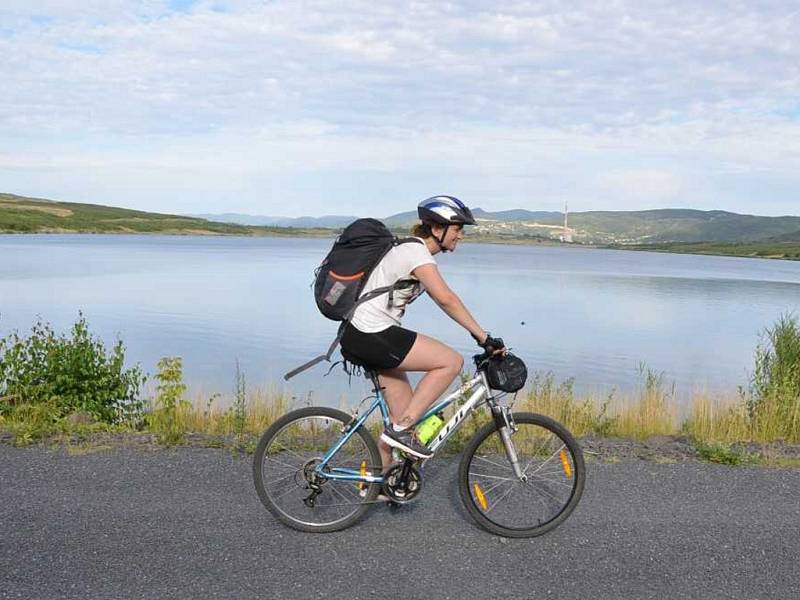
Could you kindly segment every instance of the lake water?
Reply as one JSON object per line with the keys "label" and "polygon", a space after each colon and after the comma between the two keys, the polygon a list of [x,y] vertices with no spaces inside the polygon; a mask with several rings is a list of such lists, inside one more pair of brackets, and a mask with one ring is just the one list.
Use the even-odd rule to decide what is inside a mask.
{"label": "lake water", "polygon": [[[139,362],[151,374],[161,356],[183,356],[186,380],[204,393],[231,393],[237,358],[249,385],[274,384],[304,398],[311,391],[316,402],[337,403],[343,393],[354,399],[368,390],[364,380],[354,379],[351,386],[339,369],[323,378],[326,368],[321,365],[283,385],[282,374],[325,350],[338,326],[317,314],[310,287],[313,272],[331,244],[331,239],[72,235],[0,236],[0,337],[14,330],[26,333],[39,315],[60,331],[66,330],[82,310],[92,330],[110,345],[118,334],[125,341],[129,362]],[[747,382],[759,334],[784,312],[800,312],[800,262],[619,251],[580,248],[462,244],[454,255],[436,255],[442,273],[484,327],[502,338],[528,363],[530,371],[552,371],[558,379],[574,377],[578,392],[603,393],[635,389],[639,384],[638,366],[642,362],[665,375],[683,397],[695,390],[730,392]],[[477,350],[468,334],[440,311],[429,298],[423,297],[409,308],[403,325],[438,337],[468,357]]]}

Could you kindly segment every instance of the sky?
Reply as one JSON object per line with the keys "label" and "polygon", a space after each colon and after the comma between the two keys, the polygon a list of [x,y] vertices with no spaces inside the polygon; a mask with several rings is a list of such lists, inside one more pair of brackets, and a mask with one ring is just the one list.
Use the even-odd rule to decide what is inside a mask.
{"label": "sky", "polygon": [[800,2],[665,2],[631,1],[583,2],[465,1],[461,2],[102,0],[2,0],[0,10],[0,192],[175,213],[237,212],[275,216],[342,214],[383,216],[412,209],[425,197],[448,193],[485,210],[512,209],[587,211],[681,207],[767,215],[800,214]]}

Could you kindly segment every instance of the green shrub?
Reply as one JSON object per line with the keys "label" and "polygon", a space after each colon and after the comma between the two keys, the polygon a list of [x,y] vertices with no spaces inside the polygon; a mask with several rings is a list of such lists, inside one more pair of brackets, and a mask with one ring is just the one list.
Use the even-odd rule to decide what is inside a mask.
{"label": "green shrub", "polygon": [[694,439],[693,444],[698,453],[701,458],[710,462],[729,465],[740,465],[754,462],[756,457],[740,445],[731,445],[719,442],[705,442]]}
{"label": "green shrub", "polygon": [[120,420],[120,406],[134,407],[138,401],[139,390],[145,379],[140,366],[124,369],[125,349],[121,339],[108,352],[100,339],[91,335],[84,317],[81,313],[72,327],[69,335],[57,335],[49,324],[40,319],[34,324],[28,337],[21,337],[16,332],[0,340],[0,414],[5,414],[22,405],[45,405],[51,407],[55,419],[77,412],[89,413],[98,421],[112,423]]}

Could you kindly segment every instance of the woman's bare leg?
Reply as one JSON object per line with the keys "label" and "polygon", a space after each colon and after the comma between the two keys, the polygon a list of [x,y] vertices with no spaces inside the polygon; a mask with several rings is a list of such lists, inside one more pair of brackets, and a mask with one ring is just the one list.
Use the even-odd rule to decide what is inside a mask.
{"label": "woman's bare leg", "polygon": [[402,414],[393,411],[393,423],[407,427],[413,426],[416,421],[449,387],[463,367],[463,357],[445,344],[422,334],[418,334],[414,344],[406,357],[396,370],[401,371],[420,371],[426,373],[415,389]]}
{"label": "woman's bare leg", "polygon": [[[384,388],[384,395],[389,407],[390,418],[393,423],[397,423],[400,418],[404,415],[412,398],[413,391],[406,374],[398,369],[386,369],[379,371],[379,379],[381,387]],[[378,444],[384,469],[392,463],[391,447],[383,441],[379,439]]]}

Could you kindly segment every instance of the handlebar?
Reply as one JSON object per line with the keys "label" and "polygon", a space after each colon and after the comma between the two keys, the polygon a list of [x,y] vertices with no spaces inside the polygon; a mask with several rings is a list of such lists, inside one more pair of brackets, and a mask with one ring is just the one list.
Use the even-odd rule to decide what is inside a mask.
{"label": "handlebar", "polygon": [[473,360],[475,365],[477,369],[481,369],[484,365],[487,360],[493,355],[493,351],[485,350],[484,352],[479,354],[473,355]]}

